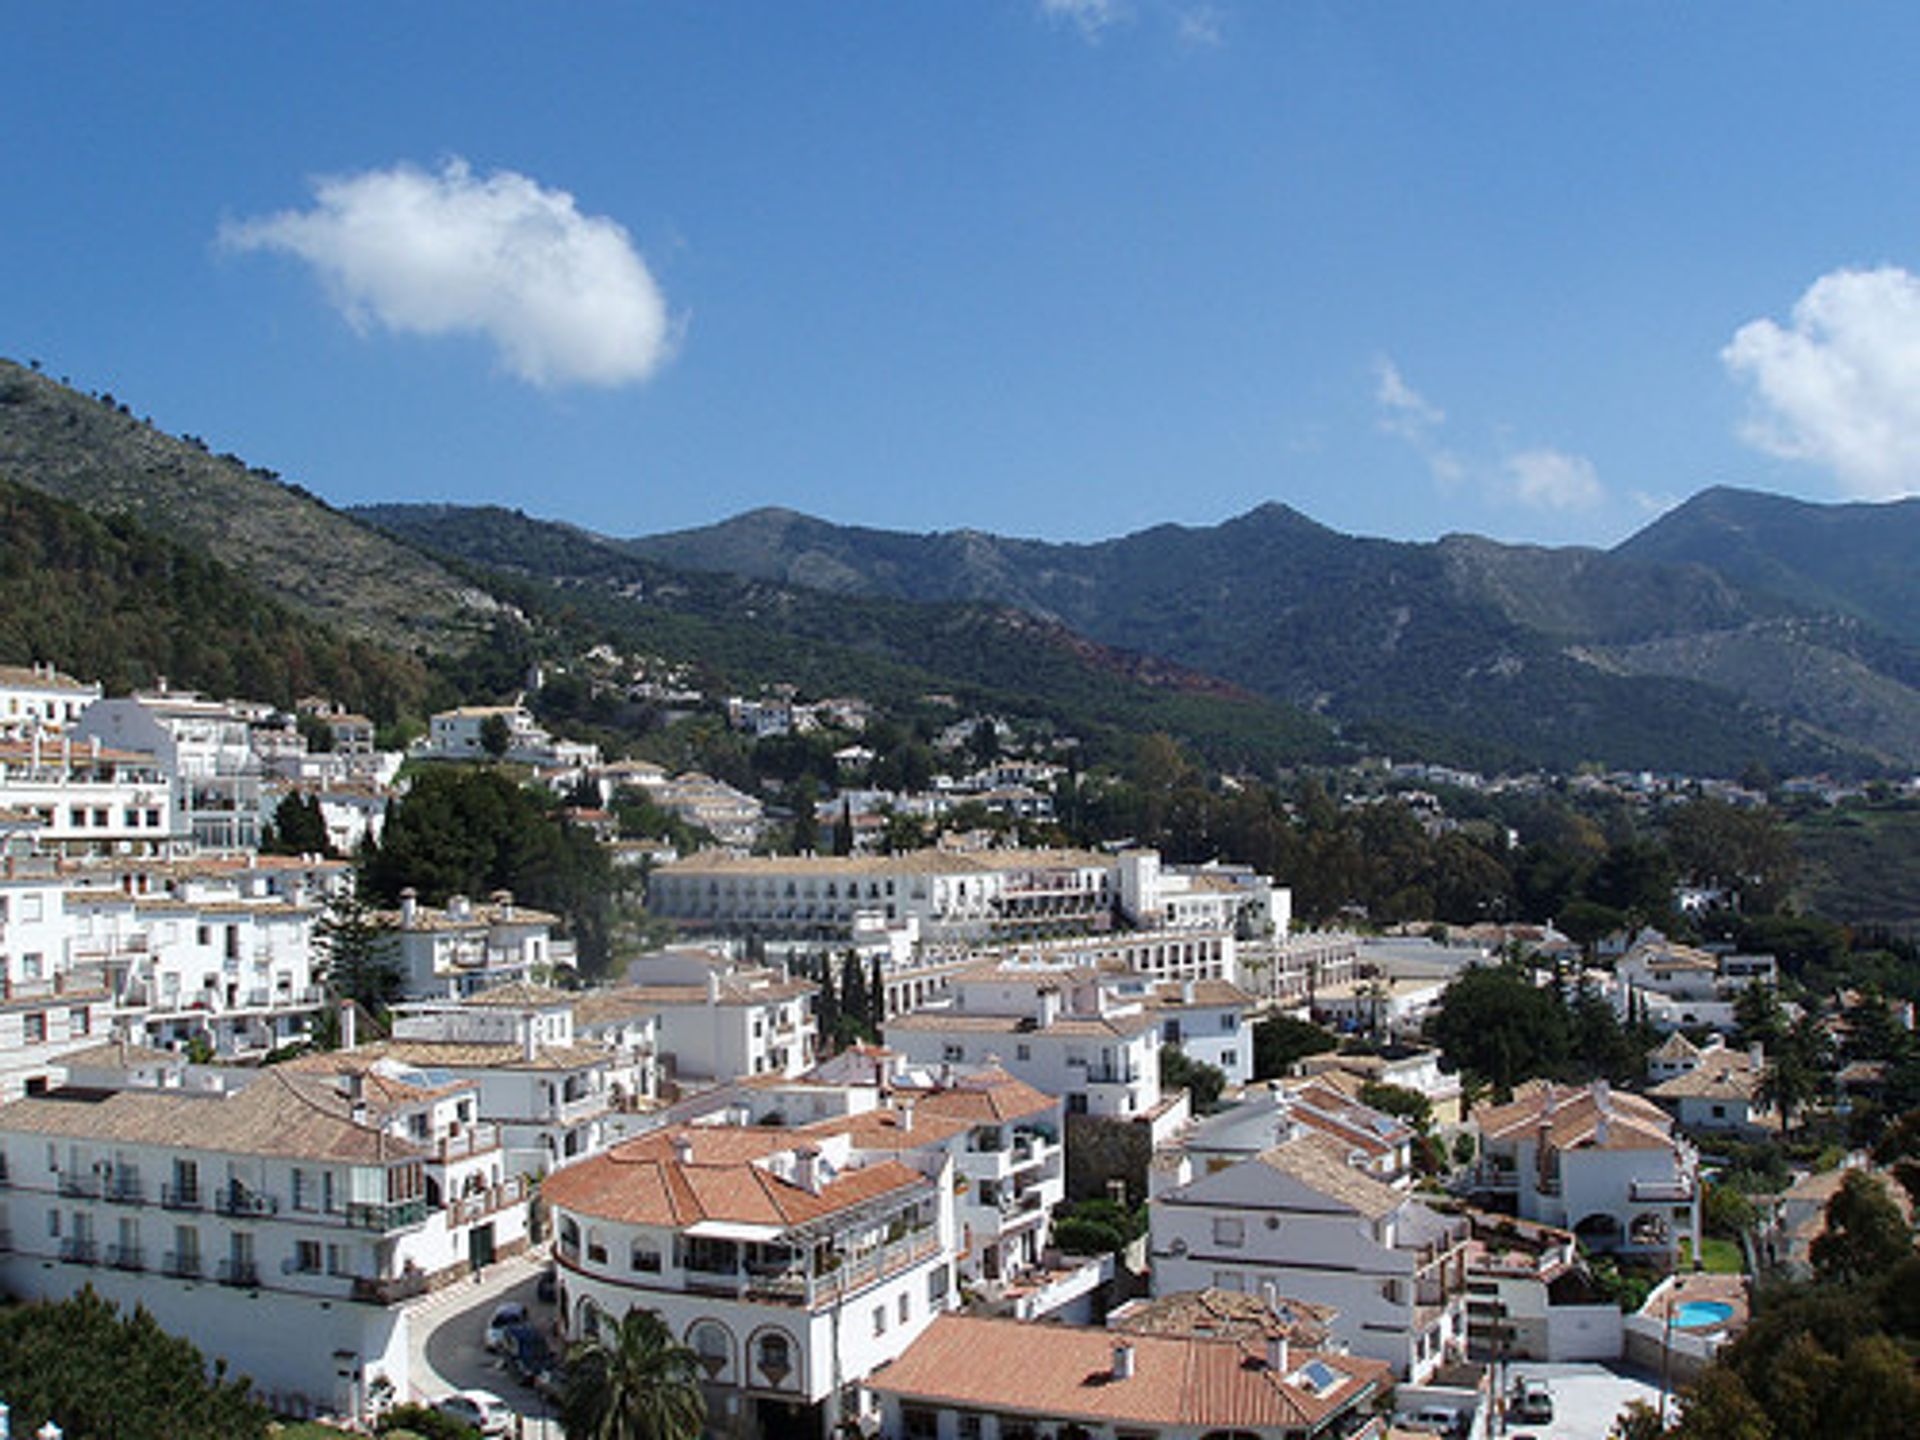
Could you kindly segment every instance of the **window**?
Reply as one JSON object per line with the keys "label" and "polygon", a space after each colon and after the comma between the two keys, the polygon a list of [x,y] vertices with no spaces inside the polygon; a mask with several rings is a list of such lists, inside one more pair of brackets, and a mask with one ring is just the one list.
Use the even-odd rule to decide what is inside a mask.
{"label": "window", "polygon": [[23,1015],[24,1040],[26,1044],[35,1044],[44,1043],[47,1038],[47,1018],[44,1012],[31,1012]]}
{"label": "window", "polygon": [[659,1251],[651,1245],[636,1241],[630,1247],[630,1267],[635,1271],[647,1273],[658,1273],[661,1269],[661,1256]]}
{"label": "window", "polygon": [[948,1269],[943,1265],[930,1272],[928,1279],[928,1298],[929,1308],[936,1310],[943,1308],[943,1302],[947,1294],[949,1285]]}
{"label": "window", "polygon": [[70,1037],[83,1037],[90,1034],[90,1013],[85,1007],[76,1007],[69,1012],[68,1027]]}
{"label": "window", "polygon": [[899,1323],[903,1325],[907,1324],[911,1317],[911,1295],[904,1292],[898,1296],[897,1307],[897,1315]]}
{"label": "window", "polygon": [[1023,1042],[1016,1045],[1016,1059],[1022,1061],[1029,1061],[1031,1058],[1031,1046]]}
{"label": "window", "polygon": [[885,1335],[887,1328],[887,1314],[885,1306],[875,1306],[872,1312],[872,1333],[876,1336]]}
{"label": "window", "polygon": [[1220,1216],[1213,1219],[1213,1239],[1215,1244],[1225,1247],[1236,1248],[1244,1244],[1244,1218],[1237,1216]]}
{"label": "window", "polygon": [[1245,1278],[1241,1271],[1213,1271],[1212,1284],[1215,1289],[1233,1292],[1242,1292],[1245,1287]]}
{"label": "window", "polygon": [[792,1370],[791,1346],[787,1336],[778,1332],[769,1332],[760,1336],[755,1345],[755,1361],[758,1369],[776,1385],[780,1384]]}
{"label": "window", "polygon": [[323,1258],[321,1242],[309,1240],[297,1241],[295,1259],[295,1271],[304,1274],[316,1274],[321,1270]]}
{"label": "window", "polygon": [[1237,1051],[1229,1049],[1222,1052],[1221,1057],[1222,1063],[1224,1067],[1233,1067],[1237,1065]]}
{"label": "window", "polygon": [[937,1440],[939,1431],[937,1410],[924,1406],[904,1406],[901,1411],[906,1440]]}
{"label": "window", "polygon": [[1231,1032],[1237,1030],[1239,1025],[1239,1016],[1235,1013],[1228,1013],[1220,1016],[1220,1029],[1225,1032]]}
{"label": "window", "polygon": [[942,1060],[950,1062],[956,1062],[964,1060],[964,1046],[959,1043],[944,1043],[942,1049]]}
{"label": "window", "polygon": [[22,978],[26,980],[38,980],[43,978],[44,958],[41,952],[30,952],[22,955],[21,962]]}

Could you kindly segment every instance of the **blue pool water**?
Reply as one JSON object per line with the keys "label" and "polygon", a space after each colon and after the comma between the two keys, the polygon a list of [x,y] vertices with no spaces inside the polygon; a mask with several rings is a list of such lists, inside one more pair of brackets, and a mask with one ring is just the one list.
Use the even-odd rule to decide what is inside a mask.
{"label": "blue pool water", "polygon": [[1701,1301],[1687,1301],[1674,1310],[1674,1325],[1683,1329],[1708,1328],[1724,1325],[1733,1316],[1732,1306],[1721,1302]]}

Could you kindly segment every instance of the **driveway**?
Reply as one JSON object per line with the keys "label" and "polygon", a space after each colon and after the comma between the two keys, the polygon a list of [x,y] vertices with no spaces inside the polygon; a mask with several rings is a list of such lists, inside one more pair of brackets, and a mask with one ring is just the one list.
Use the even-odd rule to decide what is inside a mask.
{"label": "driveway", "polygon": [[543,1250],[490,1265],[479,1278],[459,1282],[421,1298],[409,1308],[410,1357],[414,1402],[429,1403],[453,1390],[484,1389],[502,1398],[521,1418],[516,1434],[528,1440],[562,1440],[556,1410],[542,1397],[515,1379],[504,1360],[484,1349],[485,1327],[496,1305],[511,1299],[526,1305],[532,1324],[548,1332],[553,1319],[553,1307],[536,1300],[537,1276],[546,1267],[547,1257]]}
{"label": "driveway", "polygon": [[1509,1366],[1510,1383],[1522,1379],[1546,1381],[1552,1393],[1555,1419],[1548,1425],[1508,1423],[1507,1435],[1527,1434],[1546,1440],[1605,1440],[1616,1418],[1630,1401],[1639,1399],[1651,1406],[1657,1405],[1659,1393],[1656,1382],[1631,1372],[1596,1363],[1548,1363],[1517,1360]]}

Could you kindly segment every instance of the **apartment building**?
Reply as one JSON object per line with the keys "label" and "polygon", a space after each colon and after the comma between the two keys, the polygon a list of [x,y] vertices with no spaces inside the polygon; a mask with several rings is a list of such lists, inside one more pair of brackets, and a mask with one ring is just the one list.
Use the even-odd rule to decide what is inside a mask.
{"label": "apartment building", "polygon": [[770,1433],[830,1435],[863,1415],[862,1385],[877,1368],[898,1357],[955,1298],[952,1161],[925,1151],[868,1156],[850,1134],[812,1136],[772,1127],[680,1126],[639,1137],[550,1178],[542,1188],[553,1219],[561,1311],[568,1334],[578,1335],[635,1307],[654,1311],[700,1360],[712,1426],[757,1423]]}
{"label": "apartment building", "polygon": [[45,850],[68,855],[111,854],[162,855],[186,847],[189,833],[179,822],[175,776],[159,758],[149,753],[111,748],[94,739],[76,741],[73,735],[37,730],[18,739],[0,738],[0,810],[20,813],[38,820],[37,844]]}
{"label": "apartment building", "polygon": [[1255,1156],[1297,1134],[1313,1130],[1346,1147],[1349,1164],[1376,1180],[1403,1190],[1412,1182],[1411,1149],[1416,1132],[1405,1121],[1364,1105],[1327,1080],[1307,1078],[1251,1086],[1221,1110],[1193,1122],[1168,1151],[1155,1159],[1155,1191],[1187,1183],[1196,1174],[1212,1173]]}
{"label": "apartment building", "polygon": [[1068,1113],[1120,1119],[1146,1119],[1169,1127],[1185,1117],[1165,1114],[1157,1064],[1161,1020],[1137,997],[1125,997],[1103,982],[1100,972],[1013,963],[978,967],[954,979],[952,1005],[891,1018],[882,1025],[885,1044],[915,1066],[998,1065],[1041,1092],[1062,1097]]}
{"label": "apartment building", "polygon": [[679,947],[642,956],[628,964],[629,983],[607,992],[624,1002],[651,1011],[656,1017],[663,1070],[676,1086],[711,1084],[740,1076],[799,1075],[814,1063],[819,1051],[819,1034],[811,1003],[818,986],[766,967],[743,964],[718,951]]}
{"label": "apartment building", "polygon": [[1356,1353],[1387,1362],[1398,1379],[1417,1384],[1464,1350],[1467,1226],[1357,1168],[1347,1145],[1326,1134],[1304,1129],[1276,1146],[1159,1195],[1151,1209],[1150,1240],[1155,1294],[1214,1288],[1259,1293],[1269,1283],[1282,1295],[1333,1308],[1332,1333]]}
{"label": "apartment building", "polygon": [[[497,1134],[478,1120],[470,1086],[413,1087],[386,1081],[336,1082],[274,1070],[257,1071],[241,1089],[59,1088],[0,1107],[0,1272],[11,1295],[35,1299],[62,1299],[87,1286],[127,1309],[143,1305],[159,1323],[249,1378],[278,1410],[367,1416],[382,1400],[406,1396],[411,1382],[405,1300],[525,1244],[526,1188],[503,1169]],[[110,1052],[91,1070],[97,1077],[116,1063]]]}
{"label": "apartment building", "polygon": [[166,831],[187,836],[198,849],[223,852],[257,849],[263,822],[261,803],[262,764],[252,749],[250,727],[264,708],[212,700],[189,691],[163,689],[96,701],[82,715],[74,731],[76,740],[98,739],[103,746],[148,755],[175,780],[174,811]]}

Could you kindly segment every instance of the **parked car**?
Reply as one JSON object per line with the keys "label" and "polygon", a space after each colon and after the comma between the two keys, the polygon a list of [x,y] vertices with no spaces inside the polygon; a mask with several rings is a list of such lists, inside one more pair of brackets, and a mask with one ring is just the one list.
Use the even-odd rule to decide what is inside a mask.
{"label": "parked car", "polygon": [[526,1307],[521,1303],[508,1301],[496,1306],[487,1324],[485,1335],[485,1345],[488,1350],[503,1353],[511,1353],[512,1343],[508,1335],[512,1327],[527,1325],[529,1318]]}
{"label": "parked car", "polygon": [[530,1323],[508,1326],[505,1335],[507,1343],[504,1347],[508,1364],[515,1378],[527,1384],[537,1386],[541,1378],[553,1368],[555,1357],[546,1337]]}
{"label": "parked car", "polygon": [[473,1428],[483,1436],[491,1437],[510,1435],[514,1422],[514,1414],[503,1399],[487,1391],[473,1389],[449,1393],[434,1402],[434,1408],[442,1415]]}
{"label": "parked car", "polygon": [[1399,1417],[1395,1422],[1396,1427],[1404,1430],[1450,1436],[1465,1433],[1464,1417],[1460,1412],[1439,1406],[1426,1406],[1410,1414]]}
{"label": "parked car", "polygon": [[1517,1422],[1527,1424],[1550,1424],[1555,1417],[1550,1388],[1545,1381],[1524,1379],[1515,1384],[1509,1408],[1509,1417]]}

